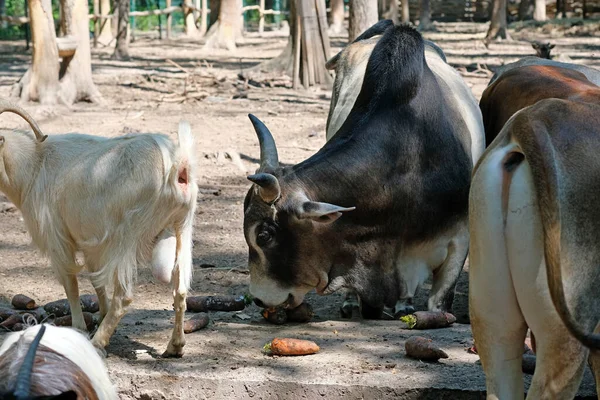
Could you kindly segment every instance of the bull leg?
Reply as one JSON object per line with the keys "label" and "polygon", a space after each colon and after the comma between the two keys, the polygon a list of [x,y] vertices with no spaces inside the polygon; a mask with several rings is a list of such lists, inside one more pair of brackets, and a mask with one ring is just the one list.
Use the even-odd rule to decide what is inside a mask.
{"label": "bull leg", "polygon": [[456,239],[452,241],[448,247],[448,254],[443,264],[433,272],[433,283],[428,302],[428,311],[450,311],[454,297],[455,286],[468,254],[469,247],[468,240],[468,233],[465,228],[464,232]]}
{"label": "bull leg", "polygon": [[363,319],[382,319],[384,309],[384,305],[378,306],[373,306],[365,302],[358,296],[359,303],[361,315]]}
{"label": "bull leg", "polygon": [[115,272],[114,283],[114,288],[113,297],[107,313],[92,340],[92,344],[103,351],[108,344],[118,324],[127,311],[127,307],[131,304],[132,298],[126,296],[126,294],[122,286],[119,282],[117,274]]}
{"label": "bull leg", "polygon": [[340,309],[340,313],[342,318],[348,319],[352,318],[354,309],[359,309],[358,295],[353,291],[349,291],[345,296],[342,306]]}

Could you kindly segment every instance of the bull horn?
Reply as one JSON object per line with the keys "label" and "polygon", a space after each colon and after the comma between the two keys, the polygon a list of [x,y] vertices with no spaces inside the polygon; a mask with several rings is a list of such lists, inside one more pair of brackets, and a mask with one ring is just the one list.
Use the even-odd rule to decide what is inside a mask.
{"label": "bull horn", "polygon": [[271,133],[270,132],[263,122],[253,115],[249,114],[249,118],[253,125],[259,140],[260,146],[260,165],[259,172],[269,171],[273,171],[279,167],[278,155],[276,145]]}
{"label": "bull horn", "polygon": [[38,142],[43,142],[48,136],[43,134],[39,126],[27,112],[19,106],[15,104],[4,99],[0,99],[0,114],[7,111],[12,112],[22,117],[29,124],[33,131]]}
{"label": "bull horn", "polygon": [[35,359],[35,355],[38,347],[46,328],[43,324],[39,330],[33,341],[32,341],[17,375],[16,383],[13,395],[16,399],[25,399],[29,398],[31,378],[32,371]]}
{"label": "bull horn", "polygon": [[259,173],[252,175],[248,176],[247,178],[258,186],[258,193],[263,201],[270,204],[276,201],[280,197],[281,193],[280,186],[278,180],[274,175],[267,173]]}

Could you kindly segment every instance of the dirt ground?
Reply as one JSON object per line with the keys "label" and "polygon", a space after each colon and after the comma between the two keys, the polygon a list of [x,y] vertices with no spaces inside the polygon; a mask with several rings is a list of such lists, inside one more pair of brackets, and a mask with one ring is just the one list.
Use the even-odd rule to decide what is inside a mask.
{"label": "dirt ground", "polygon": [[[314,154],[325,141],[325,127],[330,98],[329,90],[293,91],[284,87],[261,87],[261,81],[246,84],[236,77],[241,70],[278,55],[287,42],[287,36],[271,33],[262,38],[250,33],[235,53],[204,51],[198,42],[182,39],[159,41],[151,37],[138,37],[131,47],[132,62],[111,61],[111,48],[93,50],[93,74],[106,103],[102,105],[77,104],[70,109],[64,106],[49,107],[25,104],[47,134],[78,132],[107,136],[136,132],[161,132],[174,136],[180,119],[190,120],[196,137],[200,192],[194,237],[194,276],[190,295],[243,294],[248,292],[247,250],[242,231],[242,201],[250,185],[245,176],[256,169],[259,155],[258,142],[246,115],[250,112],[262,119],[274,134],[282,163],[294,164]],[[109,346],[107,364],[122,399],[223,398],[325,398],[484,399],[484,378],[477,356],[465,352],[471,344],[470,326],[458,324],[449,329],[421,333],[436,340],[450,354],[450,359],[431,364],[407,359],[404,355],[404,340],[415,333],[404,329],[399,321],[342,320],[339,315],[341,296],[318,297],[313,293],[306,297],[316,310],[314,322],[276,327],[265,322],[254,305],[239,313],[212,313],[209,328],[187,336],[186,356],[176,361],[159,358],[168,341],[173,317],[171,291],[152,278],[150,270],[140,270],[132,310],[122,321]],[[557,45],[552,53],[578,62],[600,67],[600,29],[555,25],[518,27],[511,31],[514,41],[494,43],[487,50],[482,43],[486,28],[484,24],[456,23],[437,25],[438,31],[425,36],[441,45],[450,63],[460,70],[478,99],[496,67],[534,53],[527,40],[549,40]],[[33,248],[18,210],[0,211],[0,306],[17,293],[26,293],[42,303],[65,297],[62,288],[56,281],[47,262]],[[31,58],[23,42],[0,42],[0,96],[8,96],[13,85],[25,71]],[[263,344],[275,336],[307,337],[321,344],[322,353],[302,358],[270,358],[260,353]],[[17,117],[2,114],[2,128],[26,127]],[[594,386],[588,371],[580,396],[594,398]],[[332,38],[334,52],[345,46],[345,38]],[[93,293],[90,283],[82,281],[81,292]]]}

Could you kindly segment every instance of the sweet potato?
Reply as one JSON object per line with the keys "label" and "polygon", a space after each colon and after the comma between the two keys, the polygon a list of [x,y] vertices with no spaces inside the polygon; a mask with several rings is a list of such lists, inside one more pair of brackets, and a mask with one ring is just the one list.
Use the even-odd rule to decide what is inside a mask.
{"label": "sweet potato", "polygon": [[99,301],[97,295],[85,294],[80,296],[80,302],[82,306],[82,310],[85,312],[94,313],[99,311]]}
{"label": "sweet potato", "polygon": [[285,309],[278,307],[274,308],[267,308],[262,311],[262,316],[268,321],[272,323],[277,325],[281,325],[287,322],[288,318],[288,314],[287,314]]}
{"label": "sweet potato", "polygon": [[[61,317],[55,318],[53,322],[55,326],[72,326],[72,315],[67,315]],[[96,322],[94,319],[92,314],[88,312],[83,312],[83,314],[86,325],[88,331],[91,331],[95,328]]]}
{"label": "sweet potato", "polygon": [[418,336],[411,336],[405,343],[405,347],[406,353],[408,357],[423,360],[437,361],[441,358],[448,358],[448,356],[445,352],[434,345],[431,339],[426,338]]}
{"label": "sweet potato", "polygon": [[244,296],[193,296],[186,299],[187,310],[194,312],[221,311],[240,311],[244,309],[246,305],[245,303]]}
{"label": "sweet potato", "polygon": [[188,334],[197,331],[206,327],[209,322],[209,318],[207,313],[202,312],[197,314],[193,316],[189,319],[184,322],[184,333]]}
{"label": "sweet potato", "polygon": [[419,311],[412,314],[401,317],[400,320],[406,323],[409,329],[434,329],[447,327],[453,324],[457,320],[453,314],[444,312],[423,311]]}
{"label": "sweet potato", "polygon": [[0,322],[0,327],[7,329],[12,330],[15,324],[23,322],[22,315],[21,315],[17,313],[11,315],[7,318],[1,323]]}
{"label": "sweet potato", "polygon": [[51,314],[58,318],[65,316],[70,315],[71,312],[69,303],[67,299],[63,299],[47,303],[44,307],[45,311],[49,314]]}
{"label": "sweet potato", "polygon": [[275,338],[264,346],[264,350],[270,354],[284,356],[293,356],[308,355],[316,353],[320,350],[319,346],[313,341],[288,338]]}
{"label": "sweet potato", "polygon": [[18,313],[16,310],[8,308],[0,308],[0,319],[3,321],[7,320],[9,317],[15,314],[19,314]]}
{"label": "sweet potato", "polygon": [[31,310],[37,308],[36,302],[34,300],[27,296],[22,294],[16,294],[12,299],[11,303],[14,308],[20,310]]}
{"label": "sweet potato", "polygon": [[302,303],[297,307],[293,309],[287,309],[286,312],[288,321],[295,322],[307,322],[311,320],[314,315],[314,313],[311,305],[307,303]]}

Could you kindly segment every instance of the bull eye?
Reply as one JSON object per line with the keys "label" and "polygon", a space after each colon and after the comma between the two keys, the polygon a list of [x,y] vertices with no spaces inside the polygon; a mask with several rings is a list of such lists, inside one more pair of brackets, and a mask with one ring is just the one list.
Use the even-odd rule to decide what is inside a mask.
{"label": "bull eye", "polygon": [[273,236],[272,232],[268,230],[262,230],[257,236],[257,244],[260,246],[264,246],[267,244],[272,240]]}

